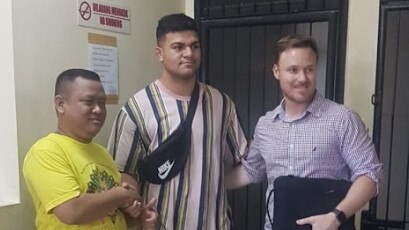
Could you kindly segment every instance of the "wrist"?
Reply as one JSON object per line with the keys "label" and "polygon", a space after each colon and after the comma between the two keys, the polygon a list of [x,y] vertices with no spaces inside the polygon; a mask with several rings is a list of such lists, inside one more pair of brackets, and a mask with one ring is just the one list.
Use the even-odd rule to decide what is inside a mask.
{"label": "wrist", "polygon": [[112,189],[115,194],[116,199],[117,208],[123,208],[132,204],[132,200],[130,198],[126,188],[119,186],[117,186]]}
{"label": "wrist", "polygon": [[343,211],[336,208],[331,211],[335,216],[339,223],[339,224],[343,224],[347,219],[345,213]]}

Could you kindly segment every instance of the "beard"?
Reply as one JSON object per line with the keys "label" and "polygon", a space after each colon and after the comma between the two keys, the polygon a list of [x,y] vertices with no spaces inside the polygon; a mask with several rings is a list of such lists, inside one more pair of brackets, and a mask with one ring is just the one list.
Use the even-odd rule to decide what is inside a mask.
{"label": "beard", "polygon": [[316,90],[310,85],[309,85],[302,91],[298,90],[300,86],[293,88],[295,87],[291,87],[291,88],[286,90],[282,88],[281,90],[284,97],[285,98],[291,102],[297,104],[309,104],[312,100],[315,95]]}

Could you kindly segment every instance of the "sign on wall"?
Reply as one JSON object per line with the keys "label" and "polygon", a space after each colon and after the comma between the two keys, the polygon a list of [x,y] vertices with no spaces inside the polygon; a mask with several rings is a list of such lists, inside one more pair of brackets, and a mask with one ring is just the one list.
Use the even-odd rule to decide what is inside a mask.
{"label": "sign on wall", "polygon": [[94,71],[99,74],[103,86],[107,97],[107,104],[118,104],[118,71],[117,48],[117,41],[115,37],[103,35],[98,34],[88,33],[88,43],[89,41],[88,51],[89,69]]}
{"label": "sign on wall", "polygon": [[77,20],[79,25],[82,26],[94,28],[107,30],[121,33],[130,34],[130,11],[129,7],[119,6],[114,5],[98,1],[86,0],[78,0],[77,3]]}

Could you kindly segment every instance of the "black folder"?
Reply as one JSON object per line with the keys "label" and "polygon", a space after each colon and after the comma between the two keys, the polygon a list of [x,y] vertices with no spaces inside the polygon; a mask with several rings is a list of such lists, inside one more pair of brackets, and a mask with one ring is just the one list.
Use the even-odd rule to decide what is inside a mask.
{"label": "black folder", "polygon": [[[303,178],[291,176],[281,176],[276,179],[274,183],[274,211],[273,230],[310,230],[312,229],[311,225],[297,225],[295,220],[320,214],[325,214],[332,211],[346,195],[352,183],[344,180],[337,180],[322,178]],[[338,228],[342,230],[355,230],[354,221],[354,216],[351,216]]]}

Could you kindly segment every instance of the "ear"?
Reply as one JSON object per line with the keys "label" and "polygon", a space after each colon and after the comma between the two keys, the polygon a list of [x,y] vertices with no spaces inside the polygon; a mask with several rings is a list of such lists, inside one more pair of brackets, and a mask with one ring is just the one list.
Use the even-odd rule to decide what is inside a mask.
{"label": "ear", "polygon": [[55,108],[58,114],[63,113],[64,113],[64,104],[66,103],[63,97],[61,96],[63,95],[56,95],[54,99],[55,103]]}
{"label": "ear", "polygon": [[162,62],[163,60],[163,51],[161,47],[157,46],[155,48],[155,53],[159,61]]}
{"label": "ear", "polygon": [[277,64],[274,64],[272,68],[272,72],[274,77],[278,80],[279,80],[279,69]]}

